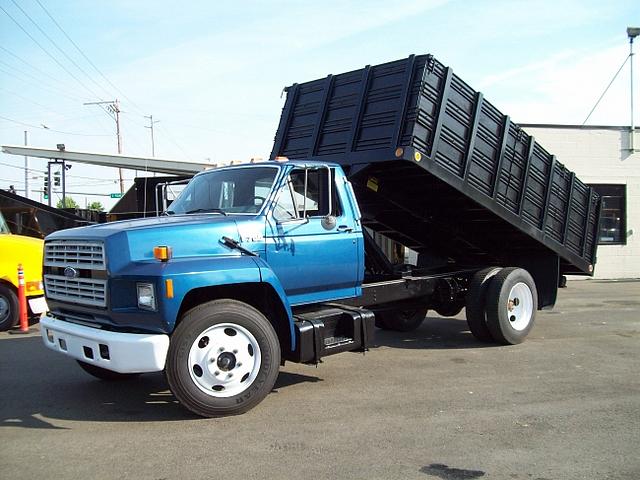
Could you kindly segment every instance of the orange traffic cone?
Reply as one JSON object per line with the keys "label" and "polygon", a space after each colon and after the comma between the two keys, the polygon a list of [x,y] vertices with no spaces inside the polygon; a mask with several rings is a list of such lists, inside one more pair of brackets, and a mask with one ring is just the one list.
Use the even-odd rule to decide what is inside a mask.
{"label": "orange traffic cone", "polygon": [[11,331],[11,333],[20,333],[25,334],[30,333],[28,322],[27,308],[26,291],[24,275],[22,264],[18,264],[18,297],[19,311],[20,329],[17,331]]}

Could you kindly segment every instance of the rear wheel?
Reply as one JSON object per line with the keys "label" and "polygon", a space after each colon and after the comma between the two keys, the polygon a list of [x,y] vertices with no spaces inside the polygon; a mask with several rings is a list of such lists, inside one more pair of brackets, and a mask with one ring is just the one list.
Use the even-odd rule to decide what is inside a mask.
{"label": "rear wheel", "polygon": [[377,327],[387,330],[406,332],[415,330],[421,325],[428,311],[428,307],[419,306],[401,309],[394,309],[376,312],[375,317],[375,323]]}
{"label": "rear wheel", "polygon": [[103,380],[112,381],[127,380],[138,376],[140,374],[134,373],[123,373],[117,372],[100,367],[83,361],[77,360],[77,362],[82,369],[87,373],[99,379]]}
{"label": "rear wheel", "polygon": [[494,276],[488,288],[486,312],[487,312],[487,325],[493,338],[497,341],[504,344],[517,344],[522,343],[533,326],[537,307],[537,292],[534,280],[526,270],[512,267],[503,269]]}
{"label": "rear wheel", "polygon": [[493,342],[494,339],[487,325],[485,308],[488,286],[494,275],[501,270],[497,267],[489,267],[475,273],[470,282],[466,298],[466,316],[468,325],[471,332],[477,340],[484,342]]}
{"label": "rear wheel", "polygon": [[18,299],[14,291],[6,285],[0,284],[0,331],[7,331],[17,324],[19,317],[19,310]]}
{"label": "rear wheel", "polygon": [[247,304],[233,300],[215,300],[196,307],[185,314],[172,336],[169,348],[165,372],[170,388],[181,404],[198,415],[210,417],[244,413],[262,401],[271,390],[277,379],[280,361],[280,348],[278,338],[272,326],[262,313]]}

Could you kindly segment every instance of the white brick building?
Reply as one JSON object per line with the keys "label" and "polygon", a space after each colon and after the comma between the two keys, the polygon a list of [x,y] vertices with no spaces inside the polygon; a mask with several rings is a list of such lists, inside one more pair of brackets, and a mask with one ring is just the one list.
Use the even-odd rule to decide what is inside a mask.
{"label": "white brick building", "polygon": [[595,187],[604,196],[602,216],[607,219],[601,223],[600,237],[595,274],[595,278],[607,279],[622,278],[640,278],[640,135],[636,128],[635,153],[630,152],[630,136],[629,127],[578,126],[521,124],[526,132],[533,136],[547,151],[555,155],[560,162],[575,172],[582,181]]}

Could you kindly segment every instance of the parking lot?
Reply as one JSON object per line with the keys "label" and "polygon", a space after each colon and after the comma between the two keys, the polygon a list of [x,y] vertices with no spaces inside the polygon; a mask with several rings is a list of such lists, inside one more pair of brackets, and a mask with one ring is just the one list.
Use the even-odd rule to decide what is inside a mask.
{"label": "parking lot", "polygon": [[81,371],[73,361],[44,348],[36,330],[28,336],[0,334],[0,477],[9,479],[48,478],[80,479],[267,478],[494,479],[640,479],[640,282],[579,281],[560,291],[555,310],[539,313],[536,326],[524,345],[501,347],[477,343],[466,329],[464,314],[449,320],[430,313],[420,329],[407,335],[377,331],[377,346],[366,354],[347,353],[328,358],[318,367],[286,364],[272,393],[257,408],[237,418],[197,419],[177,404],[160,373],[142,376],[136,380],[117,383],[99,382]]}

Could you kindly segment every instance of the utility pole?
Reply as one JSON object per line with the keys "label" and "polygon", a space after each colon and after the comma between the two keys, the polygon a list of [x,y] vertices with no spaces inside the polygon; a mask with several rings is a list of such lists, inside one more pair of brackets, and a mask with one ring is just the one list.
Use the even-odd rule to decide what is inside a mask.
{"label": "utility pole", "polygon": [[[25,196],[28,200],[29,196],[29,163],[28,156],[25,155],[24,160],[24,165],[25,173],[24,171],[25,179]],[[24,145],[27,146],[28,144],[28,133],[25,129],[24,134]]]}
{"label": "utility pole", "polygon": [[51,163],[53,162],[48,162],[47,166],[47,170],[45,182],[45,188],[49,207],[53,206],[52,205],[52,194],[51,169]]}
{"label": "utility pole", "polygon": [[[106,112],[115,120],[116,124],[117,148],[117,153],[122,155],[122,142],[120,126],[120,114],[121,112],[118,98],[112,101],[87,102],[82,105],[106,105]],[[122,172],[122,167],[117,170],[119,171],[120,193],[124,194],[124,184]]]}
{"label": "utility pole", "polygon": [[627,34],[629,39],[630,51],[629,55],[630,63],[630,113],[631,117],[630,130],[630,150],[633,155],[635,150],[634,141],[635,132],[634,111],[634,86],[633,63],[633,58],[634,54],[633,49],[633,44],[634,38],[640,35],[640,28],[634,27],[627,27]]}
{"label": "utility pole", "polygon": [[155,157],[155,153],[154,134],[154,124],[161,122],[158,120],[154,121],[153,119],[153,115],[148,115],[150,116],[145,116],[143,117],[149,119],[150,125],[144,127],[150,129],[151,137],[151,145],[152,157]]}

